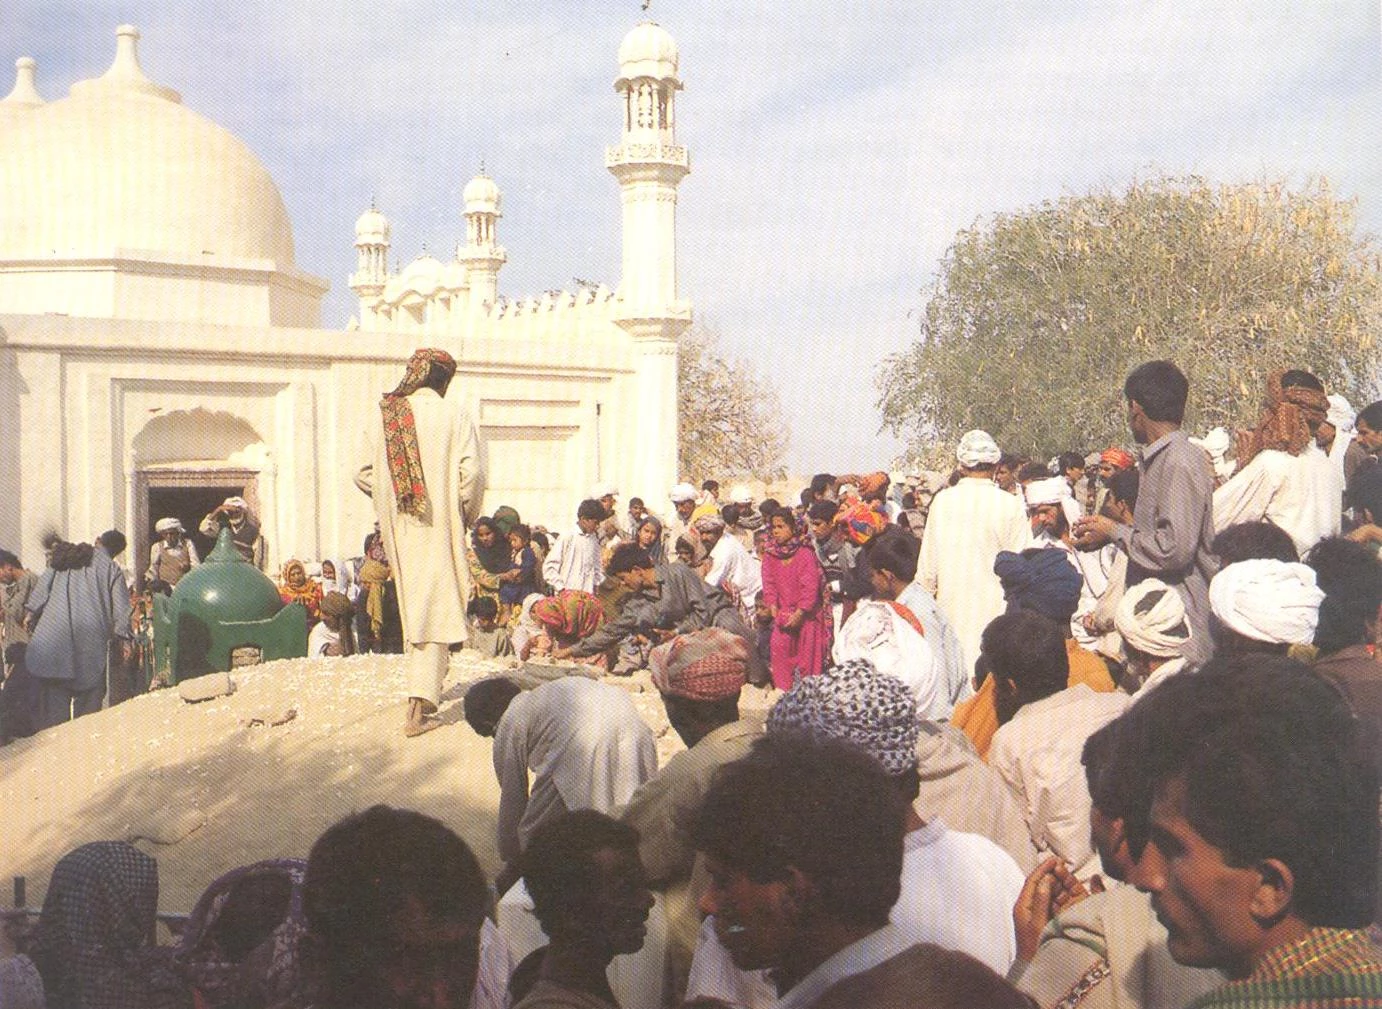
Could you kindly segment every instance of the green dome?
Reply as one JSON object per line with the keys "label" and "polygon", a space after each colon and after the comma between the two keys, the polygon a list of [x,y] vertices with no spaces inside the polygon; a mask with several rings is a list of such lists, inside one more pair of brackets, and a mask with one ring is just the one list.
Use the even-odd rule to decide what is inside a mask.
{"label": "green dome", "polygon": [[203,562],[178,581],[170,601],[174,613],[193,615],[211,623],[240,622],[266,619],[275,615],[284,605],[277,588],[271,579],[243,558],[232,543],[229,527],[223,527],[218,536],[216,546]]}

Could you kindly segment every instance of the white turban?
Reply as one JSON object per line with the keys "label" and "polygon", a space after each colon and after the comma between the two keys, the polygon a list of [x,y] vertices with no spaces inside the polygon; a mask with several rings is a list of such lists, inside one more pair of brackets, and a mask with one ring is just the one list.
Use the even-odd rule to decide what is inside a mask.
{"label": "white turban", "polygon": [[938,686],[933,651],[921,632],[900,613],[897,604],[875,600],[862,601],[843,627],[833,646],[833,658],[837,665],[857,659],[868,659],[880,673],[893,676],[905,683],[916,699],[918,710],[924,718],[939,717],[931,711],[933,705],[947,705]]}
{"label": "white turban", "polygon": [[697,492],[695,488],[688,483],[679,483],[673,487],[669,493],[670,500],[674,503],[678,503],[688,501],[694,501],[697,497]]}
{"label": "white turban", "polygon": [[184,528],[178,518],[173,517],[159,519],[155,524],[155,532],[160,535],[170,531],[183,531]]}
{"label": "white turban", "polygon": [[1356,414],[1348,400],[1340,395],[1332,394],[1327,397],[1328,407],[1325,420],[1340,433],[1346,433],[1353,430],[1356,419]]}
{"label": "white turban", "polygon": [[1220,570],[1210,583],[1209,598],[1212,613],[1226,627],[1248,638],[1274,644],[1312,642],[1318,621],[1318,611],[1325,594],[1317,587],[1315,572],[1305,564],[1285,562],[1273,559],[1249,559],[1232,564]]}
{"label": "white turban", "polygon": [[590,499],[597,500],[606,496],[612,496],[617,497],[619,493],[617,486],[611,483],[601,483],[592,487],[589,496]]}
{"label": "white turban", "polygon": [[1189,442],[1199,447],[1209,455],[1216,475],[1226,480],[1232,473],[1235,467],[1235,463],[1226,459],[1232,440],[1227,430],[1222,427],[1214,427],[1202,438],[1188,438]]}
{"label": "white turban", "polygon": [[1067,520],[1072,523],[1081,515],[1080,507],[1074,498],[1068,483],[1062,475],[1029,482],[1024,489],[1025,502],[1028,508],[1044,505],[1059,505]]}
{"label": "white turban", "polygon": [[240,496],[232,496],[225,499],[222,506],[228,508],[233,508],[247,511],[249,506],[246,500]]}
{"label": "white turban", "polygon": [[731,503],[742,505],[751,504],[754,499],[751,489],[745,485],[739,484],[731,488],[729,499]]}
{"label": "white turban", "polygon": [[960,440],[957,450],[957,460],[962,467],[969,468],[997,464],[1002,454],[996,442],[990,434],[981,430],[972,430],[965,433]]}
{"label": "white turban", "polygon": [[1155,657],[1170,658],[1182,655],[1192,633],[1186,618],[1184,603],[1177,591],[1158,579],[1146,579],[1127,589],[1116,609],[1114,617],[1115,627],[1129,647]]}

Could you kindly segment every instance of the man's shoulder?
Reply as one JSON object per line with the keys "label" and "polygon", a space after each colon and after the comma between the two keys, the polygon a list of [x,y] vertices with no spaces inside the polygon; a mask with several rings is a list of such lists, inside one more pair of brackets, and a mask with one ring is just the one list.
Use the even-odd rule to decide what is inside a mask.
{"label": "man's shoulder", "polygon": [[990,1009],[1027,1009],[1035,1003],[978,960],[966,954],[923,943],[910,946],[869,969],[842,979],[831,986],[812,1004],[811,1009],[910,1009],[923,1005],[931,1009],[969,1009],[978,1005]]}

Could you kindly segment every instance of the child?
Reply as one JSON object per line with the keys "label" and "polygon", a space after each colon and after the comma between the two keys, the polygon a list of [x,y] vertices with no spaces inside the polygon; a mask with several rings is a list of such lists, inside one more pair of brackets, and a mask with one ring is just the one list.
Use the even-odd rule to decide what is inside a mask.
{"label": "child", "polygon": [[513,648],[507,631],[497,625],[498,605],[492,597],[478,596],[471,600],[467,607],[467,615],[471,624],[470,636],[466,643],[466,647],[480,652],[486,658],[496,658],[513,654]]}
{"label": "child", "polygon": [[513,568],[500,576],[499,600],[500,604],[499,622],[506,626],[512,623],[511,616],[516,617],[517,609],[525,598],[539,589],[537,584],[539,571],[536,555],[531,546],[531,529],[522,523],[513,526],[508,535],[508,540],[512,553]]}

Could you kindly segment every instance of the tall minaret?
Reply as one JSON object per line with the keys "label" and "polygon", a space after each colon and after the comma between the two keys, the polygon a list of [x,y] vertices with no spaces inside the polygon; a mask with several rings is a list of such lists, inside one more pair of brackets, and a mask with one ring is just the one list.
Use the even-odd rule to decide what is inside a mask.
{"label": "tall minaret", "polygon": [[635,372],[638,432],[627,483],[645,495],[663,496],[677,481],[678,435],[678,338],[691,322],[690,304],[678,301],[675,233],[677,186],[690,170],[687,151],[675,141],[675,94],[683,87],[678,77],[678,49],[672,37],[656,23],[643,22],[626,35],[619,49],[620,75],[614,84],[623,101],[623,142],[607,150],[605,164],[620,184],[623,213],[623,261],[614,321],[633,337],[636,349]]}
{"label": "tall minaret", "polygon": [[620,183],[623,209],[623,256],[620,295],[627,306],[637,311],[661,311],[672,305],[677,298],[675,217],[678,185],[690,170],[686,148],[675,144],[675,93],[683,87],[678,75],[678,49],[672,37],[656,23],[642,22],[625,37],[619,49],[621,72],[614,86],[623,99],[623,143],[607,150],[606,165]]}
{"label": "tall minaret", "polygon": [[360,298],[360,323],[364,328],[374,315],[371,305],[382,293],[388,276],[387,259],[390,242],[390,225],[386,217],[376,209],[372,202],[370,208],[357,219],[356,227],[357,271],[349,277],[349,287]]}
{"label": "tall minaret", "polygon": [[468,183],[463,192],[468,243],[458,251],[458,259],[465,264],[471,309],[482,312],[497,302],[498,272],[506,261],[506,251],[497,242],[496,222],[501,216],[501,194],[496,184],[483,171]]}

